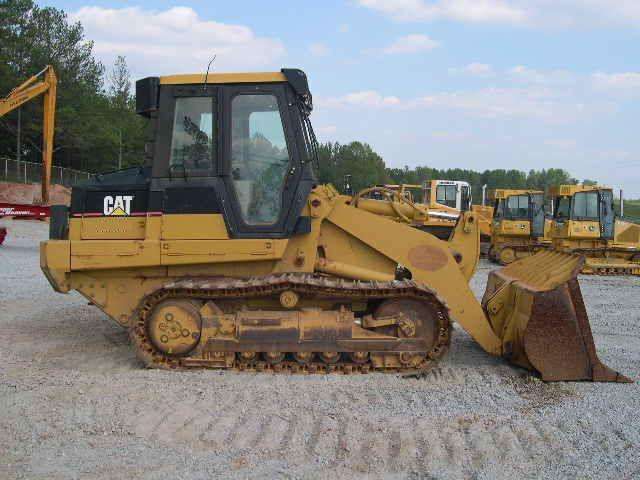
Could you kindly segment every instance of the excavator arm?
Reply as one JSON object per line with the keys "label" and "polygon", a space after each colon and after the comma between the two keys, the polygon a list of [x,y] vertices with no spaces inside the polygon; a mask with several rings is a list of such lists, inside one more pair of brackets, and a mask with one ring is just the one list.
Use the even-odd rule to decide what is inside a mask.
{"label": "excavator arm", "polygon": [[0,100],[0,117],[4,116],[29,101],[43,94],[43,136],[42,159],[42,204],[49,204],[49,188],[51,176],[51,170],[53,149],[57,82],[57,78],[53,67],[49,65],[37,74],[33,76],[15,88],[4,98]]}

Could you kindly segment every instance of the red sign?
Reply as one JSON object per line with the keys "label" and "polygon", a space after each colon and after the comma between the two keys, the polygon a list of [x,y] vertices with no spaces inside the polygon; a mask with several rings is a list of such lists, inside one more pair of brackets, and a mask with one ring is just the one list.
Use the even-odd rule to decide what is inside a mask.
{"label": "red sign", "polygon": [[50,210],[48,206],[18,204],[6,203],[0,202],[0,217],[28,218],[35,219],[42,219],[50,216]]}

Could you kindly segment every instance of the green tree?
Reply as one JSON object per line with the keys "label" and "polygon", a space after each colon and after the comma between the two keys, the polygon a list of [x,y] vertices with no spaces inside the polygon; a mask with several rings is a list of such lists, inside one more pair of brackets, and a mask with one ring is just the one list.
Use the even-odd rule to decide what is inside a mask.
{"label": "green tree", "polygon": [[344,175],[352,175],[352,188],[356,191],[374,185],[388,182],[389,180],[383,159],[367,143],[354,142],[344,145],[329,142],[320,145],[318,150],[319,164],[318,178],[321,183],[330,183],[342,191]]}
{"label": "green tree", "polygon": [[[0,95],[4,94],[47,65],[53,65],[58,77],[58,87],[55,132],[54,164],[83,170],[98,171],[113,168],[117,159],[117,143],[114,139],[113,124],[114,117],[112,105],[103,90],[104,67],[93,56],[93,43],[85,39],[82,24],[70,22],[64,11],[51,7],[40,7],[31,0],[0,0]],[[36,162],[40,161],[42,128],[42,101],[31,101],[21,107],[23,158]],[[17,113],[13,112],[0,120],[0,155],[15,156]]]}
{"label": "green tree", "polygon": [[118,56],[107,78],[109,84],[108,93],[109,101],[113,118],[112,124],[114,133],[112,140],[117,151],[117,165],[118,169],[142,163],[143,158],[144,140],[144,129],[147,122],[135,113],[135,98],[131,93],[131,75],[124,56]]}

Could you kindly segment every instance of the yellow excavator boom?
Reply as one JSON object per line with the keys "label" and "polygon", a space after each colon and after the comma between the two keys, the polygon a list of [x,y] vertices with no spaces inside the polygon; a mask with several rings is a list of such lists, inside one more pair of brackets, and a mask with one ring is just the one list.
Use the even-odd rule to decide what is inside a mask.
{"label": "yellow excavator boom", "polygon": [[49,190],[53,150],[57,83],[57,79],[53,66],[49,65],[44,69],[15,88],[4,98],[0,100],[0,117],[4,116],[29,101],[43,94],[43,125],[42,170],[42,204],[49,204]]}

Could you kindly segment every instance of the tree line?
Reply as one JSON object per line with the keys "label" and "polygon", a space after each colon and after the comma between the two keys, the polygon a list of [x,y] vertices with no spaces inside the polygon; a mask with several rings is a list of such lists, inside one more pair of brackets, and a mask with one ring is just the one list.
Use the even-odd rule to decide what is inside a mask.
{"label": "tree line", "polygon": [[[107,68],[93,56],[93,42],[85,38],[83,27],[79,22],[72,23],[63,10],[52,7],[40,7],[31,0],[0,0],[0,95],[4,95],[48,64],[53,66],[59,78],[55,130],[54,165],[94,172],[103,172],[142,163],[147,120],[135,114],[135,100],[129,70],[124,57],[118,57],[113,66]],[[342,188],[345,175],[351,175],[354,191],[377,184],[398,183],[418,184],[431,179],[466,180],[474,187],[474,199],[479,199],[481,186],[486,184],[490,188],[543,188],[560,183],[578,183],[565,170],[557,169],[523,171],[517,170],[486,170],[482,172],[464,169],[438,169],[425,166],[397,168],[388,168],[382,157],[367,144],[355,141],[347,144],[329,142],[319,145],[319,181]],[[18,113],[14,112],[0,119],[0,155],[36,162],[41,161],[42,101],[32,101],[22,106],[20,117],[21,140],[19,155],[17,149]]]}
{"label": "tree line", "polygon": [[[54,165],[94,172],[106,171],[139,163],[143,156],[145,121],[136,115],[129,72],[124,57],[117,58],[114,66],[108,69],[93,57],[93,43],[85,38],[83,27],[79,22],[72,23],[63,10],[51,7],[40,7],[31,0],[0,0],[0,95],[2,96],[48,65],[52,65],[58,77],[58,84],[54,147]],[[20,115],[17,111],[0,118],[0,155],[35,162],[41,162],[42,134],[42,100],[36,98],[20,107]],[[18,128],[21,132],[19,154],[17,138]]]}
{"label": "tree line", "polygon": [[[472,187],[474,202],[479,203],[483,184],[489,189],[502,188],[546,190],[550,186],[562,184],[576,184],[580,182],[563,169],[548,169],[524,171],[513,169],[508,170],[498,169],[479,171],[458,168],[440,169],[424,166],[396,168],[387,167],[383,159],[368,144],[357,142],[342,144],[329,142],[319,146],[319,169],[318,174],[320,182],[333,184],[342,191],[345,175],[350,175],[351,188],[355,191],[374,185],[387,184],[412,184],[419,185],[426,181],[435,179],[468,181]],[[587,179],[582,182],[589,185],[595,182]]]}

